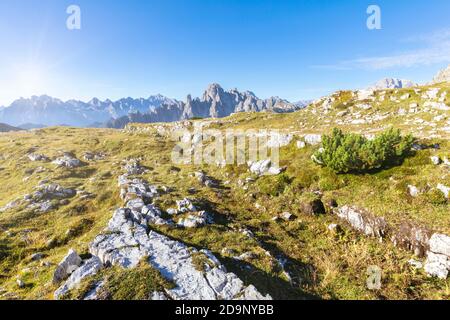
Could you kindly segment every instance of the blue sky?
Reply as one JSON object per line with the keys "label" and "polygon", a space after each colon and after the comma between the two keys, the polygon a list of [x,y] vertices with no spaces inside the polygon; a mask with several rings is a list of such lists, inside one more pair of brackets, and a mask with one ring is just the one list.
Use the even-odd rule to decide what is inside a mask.
{"label": "blue sky", "polygon": [[[292,101],[318,97],[339,89],[364,87],[385,76],[404,78],[420,82],[429,81],[436,72],[450,63],[450,1],[446,0],[371,0],[328,0],[278,0],[160,0],[156,1],[50,0],[1,0],[0,8],[0,105],[6,105],[19,97],[34,94],[47,94],[64,99],[74,98],[88,100],[95,96],[99,98],[144,97],[157,93],[184,100],[187,94],[200,95],[209,83],[218,82],[224,87],[252,91],[262,98],[277,95]],[[81,30],[70,31],[66,27],[66,7],[76,3],[81,9]],[[366,28],[367,6],[377,4],[381,8],[382,30],[370,30]]]}

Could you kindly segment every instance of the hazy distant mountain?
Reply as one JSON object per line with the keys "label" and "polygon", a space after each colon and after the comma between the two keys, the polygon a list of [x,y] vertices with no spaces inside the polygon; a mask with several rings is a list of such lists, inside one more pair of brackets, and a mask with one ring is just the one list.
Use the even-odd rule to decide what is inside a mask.
{"label": "hazy distant mountain", "polygon": [[15,127],[14,127],[7,124],[1,123],[0,124],[0,132],[6,132],[15,131],[19,131],[23,129]]}
{"label": "hazy distant mountain", "polygon": [[26,123],[38,124],[46,126],[55,126],[63,123],[73,126],[88,126],[97,123],[104,123],[112,118],[116,118],[133,113],[142,112],[148,112],[159,107],[163,104],[172,103],[176,101],[159,95],[152,96],[147,99],[138,99],[126,98],[113,102],[109,100],[101,101],[95,98],[86,103],[81,101],[74,100],[64,101],[43,95],[44,96],[34,96],[28,99],[22,98],[13,102],[9,107],[0,108],[0,121],[16,126]]}
{"label": "hazy distant mountain", "polygon": [[26,123],[18,126],[18,128],[26,130],[37,129],[45,128],[46,126],[41,124],[27,123]]}
{"label": "hazy distant mountain", "polygon": [[129,122],[141,122],[145,123],[156,122],[169,122],[194,118],[195,117],[207,118],[211,117],[216,118],[226,117],[233,113],[240,112],[255,112],[268,111],[280,113],[291,112],[298,110],[306,106],[308,102],[291,103],[278,97],[273,97],[266,99],[260,99],[253,93],[249,91],[241,92],[236,89],[226,91],[218,84],[215,83],[208,86],[202,97],[194,98],[188,95],[185,102],[181,102],[175,101],[168,104],[163,104],[160,108],[156,108],[146,113],[137,113],[114,119],[107,123],[107,127],[122,128]]}
{"label": "hazy distant mountain", "polygon": [[438,73],[433,79],[433,83],[447,82],[450,81],[450,64],[447,68],[440,71]]}
{"label": "hazy distant mountain", "polygon": [[408,88],[412,87],[417,86],[417,84],[409,80],[400,79],[394,78],[385,78],[380,80],[373,85],[368,88],[374,90],[391,89]]}

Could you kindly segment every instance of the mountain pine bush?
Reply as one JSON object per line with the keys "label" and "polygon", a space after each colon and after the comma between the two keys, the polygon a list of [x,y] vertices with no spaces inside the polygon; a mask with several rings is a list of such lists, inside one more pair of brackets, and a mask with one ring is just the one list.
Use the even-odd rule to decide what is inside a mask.
{"label": "mountain pine bush", "polygon": [[330,136],[324,135],[322,141],[322,148],[313,155],[313,160],[318,163],[331,169],[337,173],[345,173],[352,172],[361,173],[390,166],[399,164],[409,154],[414,140],[412,135],[402,136],[400,131],[392,128],[384,132],[370,140],[361,135],[350,133],[344,133],[339,129],[335,128]]}

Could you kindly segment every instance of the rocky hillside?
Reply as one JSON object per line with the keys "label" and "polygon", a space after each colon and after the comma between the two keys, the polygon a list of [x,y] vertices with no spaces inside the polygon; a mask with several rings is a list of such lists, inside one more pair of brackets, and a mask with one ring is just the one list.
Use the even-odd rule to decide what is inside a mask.
{"label": "rocky hillside", "polygon": [[[188,120],[174,123],[128,124],[124,130],[56,127],[24,132],[10,132],[0,136],[0,299],[313,299],[449,299],[450,241],[449,189],[450,185],[450,84],[440,84],[408,88],[335,92],[294,113],[269,113],[245,112],[218,119]],[[243,165],[203,164],[175,164],[170,160],[175,143],[171,134],[179,128],[192,131],[196,128],[225,130],[232,129],[280,129],[279,135],[268,140],[281,146],[279,167],[274,167],[265,159]],[[415,136],[414,144],[408,157],[401,163],[369,172],[338,174],[314,162],[310,157],[321,148],[322,134],[330,133],[333,128],[365,135],[369,139],[391,126]],[[230,111],[229,106],[235,103],[245,111],[259,111],[260,102],[249,92],[242,96],[233,91],[226,92],[212,85],[202,98],[188,100],[189,112],[178,114],[184,118],[194,116],[202,104],[207,103],[219,117]],[[379,287],[368,287],[367,280],[374,267],[382,272]],[[198,134],[189,138],[198,142]],[[272,106],[278,105],[273,101],[265,101]]]}

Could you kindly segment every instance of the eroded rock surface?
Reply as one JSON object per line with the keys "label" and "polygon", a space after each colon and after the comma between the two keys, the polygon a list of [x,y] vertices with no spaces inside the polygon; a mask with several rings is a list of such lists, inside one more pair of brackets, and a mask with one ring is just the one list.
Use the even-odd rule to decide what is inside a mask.
{"label": "eroded rock surface", "polygon": [[424,267],[426,272],[431,276],[435,276],[442,279],[446,279],[450,271],[450,237],[446,235],[442,234],[433,234],[429,242],[430,248],[427,254],[427,259]]}
{"label": "eroded rock surface", "polygon": [[381,239],[385,236],[387,229],[387,224],[384,218],[374,216],[365,210],[354,207],[344,206],[334,211],[342,219],[349,223],[352,227],[366,235],[376,237]]}

